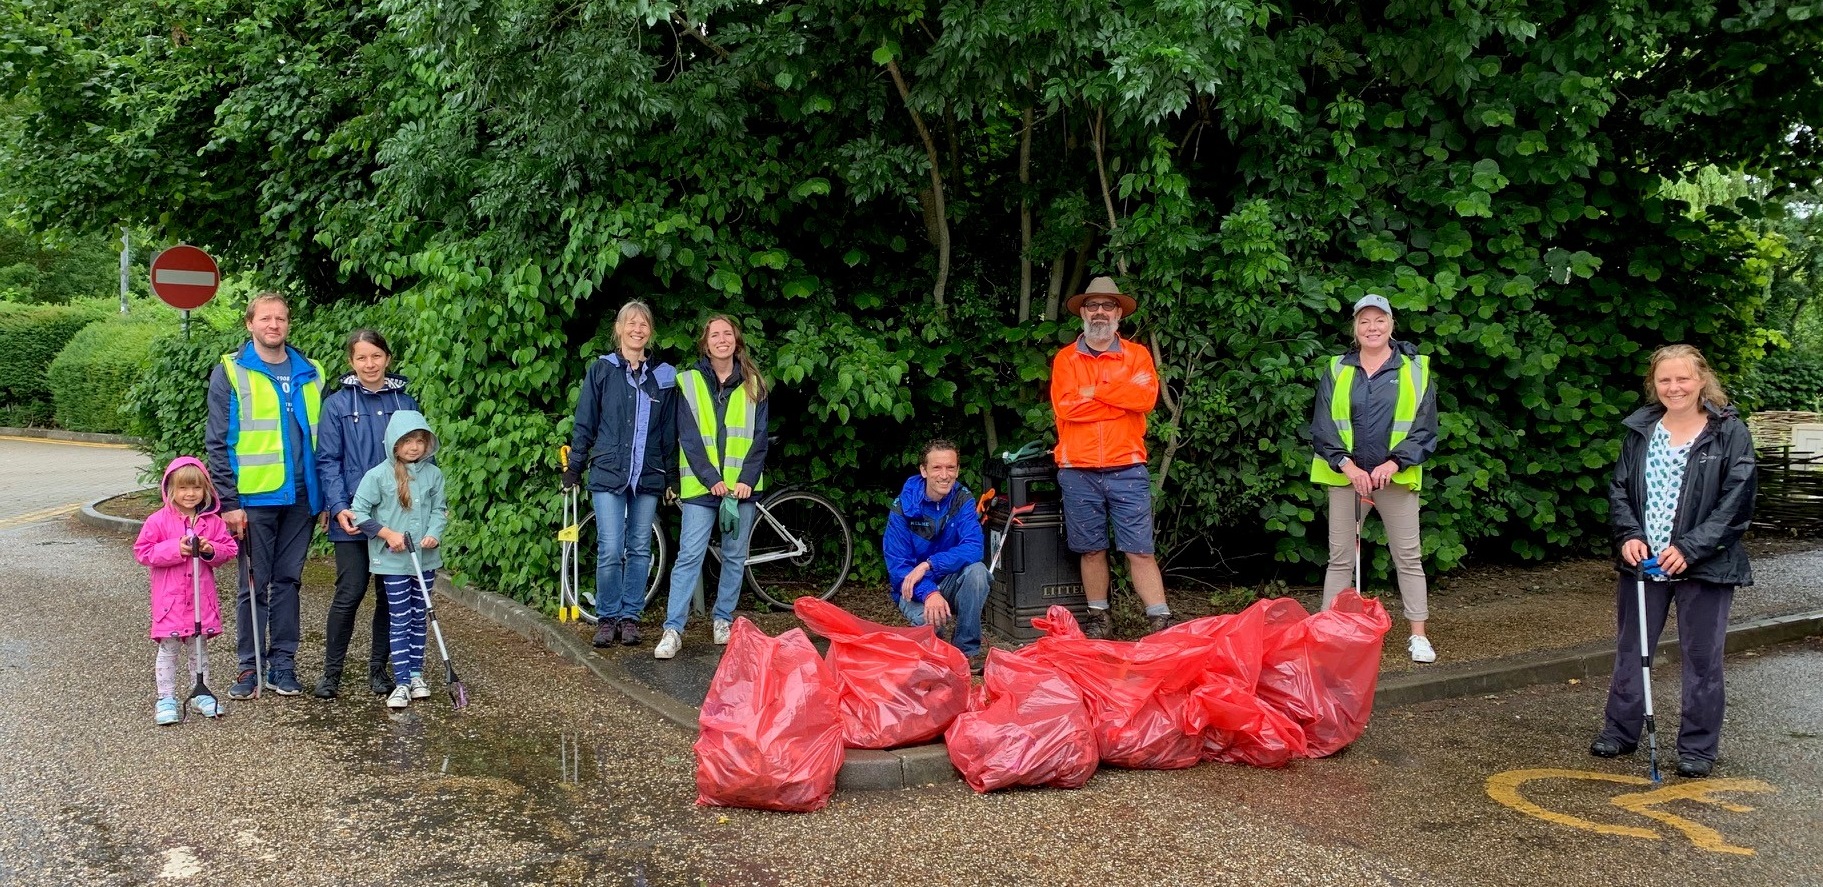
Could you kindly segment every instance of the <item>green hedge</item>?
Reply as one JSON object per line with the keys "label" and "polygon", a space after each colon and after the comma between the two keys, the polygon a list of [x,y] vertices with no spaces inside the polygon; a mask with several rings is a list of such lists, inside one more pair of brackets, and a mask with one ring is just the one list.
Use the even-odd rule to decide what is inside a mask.
{"label": "green hedge", "polygon": [[1747,411],[1772,410],[1814,411],[1823,406],[1823,354],[1813,351],[1793,349],[1774,353],[1755,364],[1751,370],[1743,375],[1730,392]]}
{"label": "green hedge", "polygon": [[87,309],[65,306],[27,306],[11,303],[0,303],[0,372],[0,405],[38,415],[51,404],[51,392],[47,377],[48,369],[54,359],[79,331],[103,316]]}
{"label": "green hedge", "polygon": [[167,325],[135,320],[120,319],[93,323],[79,331],[51,363],[48,374],[57,425],[68,430],[99,433],[118,433],[128,429],[128,419],[122,408],[125,393],[146,373],[151,361],[151,350],[156,339],[176,333]]}

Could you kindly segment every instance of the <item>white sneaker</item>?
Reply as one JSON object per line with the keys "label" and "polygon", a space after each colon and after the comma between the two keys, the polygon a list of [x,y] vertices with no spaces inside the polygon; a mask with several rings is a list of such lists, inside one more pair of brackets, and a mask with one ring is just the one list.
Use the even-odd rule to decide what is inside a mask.
{"label": "white sneaker", "polygon": [[676,630],[666,629],[654,650],[654,659],[673,659],[681,649],[681,635]]}
{"label": "white sneaker", "polygon": [[719,619],[714,621],[713,626],[713,637],[715,645],[725,645],[730,642],[733,622]]}
{"label": "white sneaker", "polygon": [[1412,661],[1419,663],[1433,663],[1437,658],[1437,654],[1427,637],[1414,635],[1409,638],[1408,647]]}
{"label": "white sneaker", "polygon": [[396,686],[387,699],[387,706],[392,709],[406,709],[410,702],[410,689],[408,685],[401,684]]}
{"label": "white sneaker", "polygon": [[410,676],[408,687],[410,699],[422,699],[429,698],[432,694],[421,673],[415,673]]}

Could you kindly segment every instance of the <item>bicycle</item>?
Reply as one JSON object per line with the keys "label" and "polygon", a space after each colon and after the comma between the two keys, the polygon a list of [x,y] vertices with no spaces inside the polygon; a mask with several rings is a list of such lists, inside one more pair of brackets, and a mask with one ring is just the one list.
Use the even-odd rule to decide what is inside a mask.
{"label": "bicycle", "polygon": [[[757,513],[750,532],[743,584],[758,598],[774,608],[789,609],[798,598],[810,595],[827,601],[841,589],[853,564],[853,532],[847,516],[830,500],[817,493],[786,487],[760,494],[756,502]],[[576,546],[561,565],[567,585],[560,592],[560,610],[568,599],[578,602],[572,618],[595,624],[594,593],[580,591],[581,576],[593,574],[594,543],[588,534],[596,519],[593,513],[575,522],[580,513],[570,493],[566,493],[564,523],[559,538]],[[651,559],[644,605],[648,607],[659,598],[669,566],[669,541],[660,521],[655,519],[652,526]],[[708,549],[719,569],[722,556],[719,545],[711,544]],[[713,585],[705,575],[705,587]]]}

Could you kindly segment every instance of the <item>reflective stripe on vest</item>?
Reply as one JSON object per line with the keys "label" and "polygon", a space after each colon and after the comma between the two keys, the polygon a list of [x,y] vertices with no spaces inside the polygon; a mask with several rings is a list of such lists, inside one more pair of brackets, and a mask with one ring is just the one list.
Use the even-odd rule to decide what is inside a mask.
{"label": "reflective stripe on vest", "polygon": [[[254,373],[237,361],[235,353],[223,354],[222,362],[236,391],[238,407],[238,426],[236,439],[230,444],[237,472],[237,492],[243,496],[272,492],[280,489],[286,481],[283,424],[284,410],[277,384],[263,374],[267,384],[255,384]],[[318,378],[300,385],[305,398],[307,439],[313,446],[319,424],[323,370],[316,361],[310,360]]]}
{"label": "reflective stripe on vest", "polygon": [[[1394,449],[1407,437],[1415,421],[1419,405],[1430,383],[1430,372],[1427,356],[1403,359],[1398,371],[1398,393],[1391,430],[1389,450]],[[1352,404],[1352,388],[1357,367],[1344,364],[1341,356],[1332,359],[1329,369],[1333,382],[1331,398],[1330,419],[1345,450],[1353,451]],[[1321,456],[1312,458],[1310,478],[1313,482],[1334,486],[1349,485],[1347,476],[1329,465]],[[1410,465],[1402,468],[1391,477],[1392,482],[1417,490],[1421,487],[1423,470],[1421,465]]]}
{"label": "reflective stripe on vest", "polygon": [[[764,430],[755,428],[757,421],[757,405],[748,398],[745,384],[735,386],[729,397],[724,416],[726,452],[721,452],[715,412],[715,401],[707,374],[692,368],[678,375],[678,390],[684,406],[694,418],[698,434],[711,461],[720,465],[722,482],[731,488],[738,482],[744,462],[751,451],[756,435]],[[687,499],[711,494],[711,488],[694,475],[685,454],[680,450],[679,498]],[[756,491],[764,487],[764,476],[753,486]]]}

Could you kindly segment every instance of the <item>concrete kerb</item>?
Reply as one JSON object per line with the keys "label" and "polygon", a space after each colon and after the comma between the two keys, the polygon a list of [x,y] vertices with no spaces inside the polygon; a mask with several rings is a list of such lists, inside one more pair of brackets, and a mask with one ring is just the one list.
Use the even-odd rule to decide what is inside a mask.
{"label": "concrete kerb", "polygon": [[0,426],[0,436],[36,438],[46,440],[88,443],[117,444],[127,446],[135,446],[141,442],[139,438],[120,435],[73,432],[60,429],[8,427]]}
{"label": "concrete kerb", "polygon": [[[1380,683],[1375,694],[1375,711],[1458,696],[1498,693],[1540,684],[1608,677],[1612,672],[1615,649],[1611,641],[1551,652],[1539,656],[1489,661],[1458,669],[1409,671]],[[1803,614],[1762,618],[1732,626],[1727,633],[1726,652],[1730,653],[1823,635],[1823,611]],[[1676,636],[1664,636],[1655,651],[1657,661],[1674,662],[1679,659]]]}
{"label": "concrete kerb", "polygon": [[97,510],[96,506],[121,494],[105,496],[83,506],[76,514],[77,520],[83,525],[115,534],[137,537],[144,522],[138,519],[125,518],[104,514]]}

